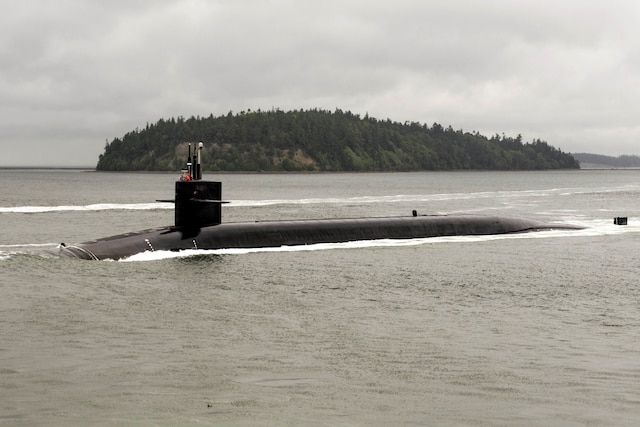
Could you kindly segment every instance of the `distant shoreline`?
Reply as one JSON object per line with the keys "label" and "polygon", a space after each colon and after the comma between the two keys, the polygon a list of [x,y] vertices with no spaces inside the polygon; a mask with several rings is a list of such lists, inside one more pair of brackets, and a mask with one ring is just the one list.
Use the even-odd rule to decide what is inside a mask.
{"label": "distant shoreline", "polygon": [[69,166],[0,166],[0,170],[80,170],[95,171],[96,169],[95,167]]}
{"label": "distant shoreline", "polygon": [[[107,173],[171,174],[180,173],[180,171],[149,171],[145,170],[117,171],[99,171],[94,167],[86,167],[74,166],[70,167],[64,166],[0,166],[0,171],[4,170],[9,171],[45,171],[49,170],[54,171],[102,172]],[[320,174],[343,173],[402,173],[402,171],[208,171],[206,170],[202,173],[211,174],[229,175],[240,174]],[[630,170],[640,170],[640,167],[618,167],[601,164],[582,164],[579,170],[619,170],[623,171]],[[408,171],[409,172],[518,172],[537,171],[535,170],[517,170],[513,171],[503,170],[473,170],[461,169],[459,170],[436,170]],[[540,171],[561,170],[577,170],[575,169],[552,169]]]}
{"label": "distant shoreline", "polygon": [[580,167],[581,170],[640,170],[640,167],[636,166],[626,167],[620,167],[604,164],[581,164]]}

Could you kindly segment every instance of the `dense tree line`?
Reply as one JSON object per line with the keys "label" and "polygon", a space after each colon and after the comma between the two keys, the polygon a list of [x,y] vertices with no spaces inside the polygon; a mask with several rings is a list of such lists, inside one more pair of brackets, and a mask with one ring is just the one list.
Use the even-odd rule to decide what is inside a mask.
{"label": "dense tree line", "polygon": [[273,109],[269,111],[250,111],[219,116],[162,119],[141,129],[137,129],[107,143],[97,165],[98,170],[122,171],[129,170],[179,170],[183,165],[187,155],[187,143],[204,142],[203,170],[212,171],[405,171],[428,170],[521,170],[579,168],[577,161],[571,156],[538,139],[524,144],[520,135],[515,138],[497,135],[488,138],[476,132],[468,133],[435,123],[431,126],[414,122],[401,123],[354,114],[348,111],[304,110],[284,111]]}

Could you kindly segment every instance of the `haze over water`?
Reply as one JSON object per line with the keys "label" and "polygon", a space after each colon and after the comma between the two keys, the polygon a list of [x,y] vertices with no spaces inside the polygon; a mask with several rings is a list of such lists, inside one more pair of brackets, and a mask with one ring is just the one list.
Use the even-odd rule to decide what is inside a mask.
{"label": "haze over water", "polygon": [[[223,221],[399,215],[438,213],[474,213],[532,218],[587,226],[581,231],[554,231],[506,236],[462,237],[320,245],[296,248],[142,254],[124,262],[96,262],[56,258],[48,253],[60,242],[69,243],[173,223],[172,206],[153,201],[172,197],[175,175],[96,173],[64,171],[0,171],[0,324],[0,423],[11,425],[221,425],[540,425],[635,425],[640,423],[640,263],[640,171],[479,172],[449,173],[255,175],[204,175],[223,182]],[[613,226],[615,216],[629,216],[628,226]]]}

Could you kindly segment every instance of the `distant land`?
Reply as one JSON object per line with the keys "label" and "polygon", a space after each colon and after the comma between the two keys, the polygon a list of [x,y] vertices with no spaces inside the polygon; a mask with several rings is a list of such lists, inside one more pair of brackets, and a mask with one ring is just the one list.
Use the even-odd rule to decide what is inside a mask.
{"label": "distant land", "polygon": [[571,156],[538,139],[524,143],[521,136],[509,137],[504,135],[484,136],[476,132],[465,132],[435,123],[431,126],[415,122],[397,122],[372,118],[337,109],[332,111],[314,109],[286,111],[274,109],[267,111],[246,111],[219,116],[160,119],[156,124],[147,124],[144,129],[136,129],[119,138],[107,141],[104,152],[99,157],[97,171],[160,171],[179,170],[184,164],[187,157],[189,142],[194,148],[201,140],[204,144],[202,169],[206,171],[407,171],[436,170],[520,170],[579,169],[579,163]]}
{"label": "distant land", "polygon": [[616,157],[607,156],[603,155],[586,153],[572,153],[572,155],[576,160],[580,162],[581,168],[586,169],[608,169],[617,168],[640,168],[640,157],[633,155],[623,155]]}

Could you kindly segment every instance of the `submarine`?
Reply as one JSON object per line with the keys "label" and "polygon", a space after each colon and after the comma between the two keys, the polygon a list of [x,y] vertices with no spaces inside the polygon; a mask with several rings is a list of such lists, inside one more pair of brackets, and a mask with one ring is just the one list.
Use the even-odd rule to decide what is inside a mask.
{"label": "submarine", "polygon": [[262,248],[383,239],[410,239],[445,236],[510,234],[555,229],[578,229],[582,227],[565,224],[547,223],[528,219],[494,216],[472,215],[418,215],[415,210],[408,216],[351,218],[337,219],[311,219],[222,223],[222,205],[229,202],[222,201],[222,182],[202,180],[201,161],[203,143],[200,142],[192,157],[190,143],[188,158],[179,180],[175,182],[175,199],[156,201],[174,203],[174,225],[127,233],[69,245],[62,243],[58,246],[58,255],[88,260],[120,260],[145,251],[176,251],[200,249]]}

